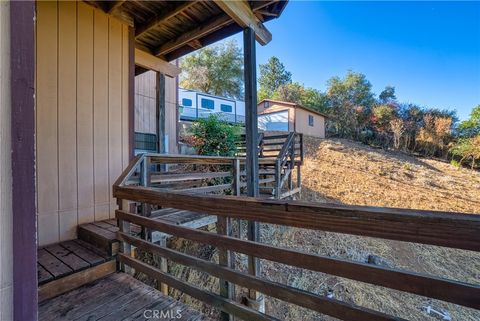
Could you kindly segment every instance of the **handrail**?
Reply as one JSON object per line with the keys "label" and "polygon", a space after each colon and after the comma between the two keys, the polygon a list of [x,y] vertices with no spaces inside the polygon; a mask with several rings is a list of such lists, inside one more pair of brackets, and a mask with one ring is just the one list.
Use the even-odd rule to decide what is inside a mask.
{"label": "handrail", "polygon": [[[473,215],[432,211],[325,204],[313,204],[295,201],[268,201],[245,197],[240,198],[216,195],[193,195],[184,193],[160,191],[152,188],[116,186],[113,194],[119,199],[136,201],[183,210],[195,211],[230,218],[325,231],[434,245],[480,252],[480,217]],[[122,221],[137,224],[147,228],[227,250],[306,269],[334,275],[449,302],[480,310],[480,285],[465,283],[429,275],[303,252],[193,229],[135,215],[124,209],[116,212],[117,218]],[[221,267],[213,263],[187,256],[167,248],[151,244],[146,241],[135,238],[121,231],[118,236],[124,242],[156,253],[161,256],[239,285],[256,290],[276,298],[345,320],[398,320],[398,318],[326,297],[302,291],[255,276],[249,276],[230,268]],[[152,276],[172,286],[181,286],[184,292],[192,291],[200,300],[204,297],[181,281],[122,253],[120,261]],[[209,302],[226,312],[235,314],[239,309],[223,306],[221,297]],[[250,314],[242,309],[241,313],[248,313],[248,320],[272,320],[264,315]]]}

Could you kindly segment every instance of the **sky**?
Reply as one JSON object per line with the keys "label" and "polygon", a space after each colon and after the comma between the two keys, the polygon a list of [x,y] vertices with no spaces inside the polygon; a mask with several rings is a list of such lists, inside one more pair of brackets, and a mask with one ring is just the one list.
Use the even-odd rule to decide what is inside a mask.
{"label": "sky", "polygon": [[[266,23],[274,39],[265,46],[257,45],[257,64],[265,63],[271,56],[276,55],[292,73],[292,80],[325,91],[327,80],[333,76],[344,76],[348,70],[363,73],[372,84],[373,90],[377,95],[388,85],[395,86],[398,101],[443,109],[456,109],[460,120],[466,119],[474,106],[480,104],[480,2],[342,2],[294,1],[289,2],[280,18]],[[243,37],[239,34],[234,36],[241,45]]]}

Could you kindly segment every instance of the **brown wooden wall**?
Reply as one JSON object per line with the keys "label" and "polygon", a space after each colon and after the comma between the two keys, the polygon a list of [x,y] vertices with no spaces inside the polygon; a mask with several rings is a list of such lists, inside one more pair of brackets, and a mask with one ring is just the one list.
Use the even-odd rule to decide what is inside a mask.
{"label": "brown wooden wall", "polygon": [[[148,71],[135,77],[135,132],[157,134],[156,106],[156,81],[157,73],[154,71]],[[168,153],[177,153],[177,95],[176,78],[165,76],[165,133],[168,137]]]}
{"label": "brown wooden wall", "polygon": [[129,162],[128,107],[128,26],[82,2],[55,2],[37,1],[36,59],[36,140],[38,236],[40,245],[75,238],[77,224],[113,217],[116,205],[112,195],[111,185]]}
{"label": "brown wooden wall", "polygon": [[135,132],[157,134],[156,112],[157,96],[156,90],[157,82],[157,73],[154,71],[149,71],[135,76]]}

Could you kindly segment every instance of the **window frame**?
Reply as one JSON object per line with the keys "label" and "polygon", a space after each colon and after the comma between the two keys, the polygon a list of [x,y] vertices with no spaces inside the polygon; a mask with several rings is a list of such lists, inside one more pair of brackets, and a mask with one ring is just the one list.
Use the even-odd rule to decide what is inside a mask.
{"label": "window frame", "polygon": [[310,127],[314,127],[314,116],[309,114],[308,117],[308,124]]}
{"label": "window frame", "polygon": [[[205,98],[202,97],[200,100],[200,107],[204,109],[213,110],[215,109],[215,101],[213,99]],[[212,103],[211,105],[211,109],[209,106],[205,107],[204,105],[204,101],[207,102],[207,101]]]}
{"label": "window frame", "polygon": [[[220,104],[220,111],[222,112],[229,113],[233,113],[233,106],[229,104]],[[229,110],[228,111],[224,110],[224,107],[228,107]]]}
{"label": "window frame", "polygon": [[[187,107],[192,107],[193,105],[193,100],[189,98],[182,98],[182,106]],[[185,104],[185,101],[189,101],[189,104]]]}

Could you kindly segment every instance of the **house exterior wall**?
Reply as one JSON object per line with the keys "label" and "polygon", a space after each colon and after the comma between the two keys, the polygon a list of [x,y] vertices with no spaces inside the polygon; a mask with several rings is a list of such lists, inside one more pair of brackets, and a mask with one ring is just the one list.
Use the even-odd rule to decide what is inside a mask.
{"label": "house exterior wall", "polygon": [[[325,118],[315,113],[313,113],[301,108],[296,108],[295,123],[296,132],[305,134],[305,135],[322,138],[325,138]],[[313,126],[309,126],[309,116],[313,116]]]}
{"label": "house exterior wall", "polygon": [[11,98],[10,66],[10,2],[1,0],[0,5],[0,320],[13,320],[13,231],[12,195],[11,154]]}
{"label": "house exterior wall", "polygon": [[92,221],[113,218],[116,203],[112,195],[112,184],[129,162],[129,78],[129,28],[121,22],[82,2],[37,1],[36,57],[36,142],[37,212],[39,245],[76,238],[76,225]]}
{"label": "house exterior wall", "polygon": [[[135,77],[135,132],[157,134],[157,122],[156,118],[157,102],[156,93],[157,79],[157,72],[153,71],[148,71]],[[176,78],[165,76],[165,132],[168,148],[165,152],[172,153],[177,153],[177,95]]]}

